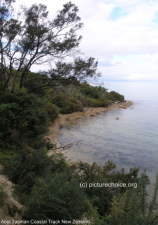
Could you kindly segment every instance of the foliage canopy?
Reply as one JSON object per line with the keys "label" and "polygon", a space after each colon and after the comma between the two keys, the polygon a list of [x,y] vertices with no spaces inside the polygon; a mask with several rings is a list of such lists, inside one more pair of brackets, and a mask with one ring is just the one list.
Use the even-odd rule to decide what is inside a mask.
{"label": "foliage canopy", "polygon": [[[50,20],[48,17],[48,11],[46,6],[42,4],[33,4],[30,8],[22,7],[20,13],[15,16],[13,5],[14,1],[12,0],[0,0],[0,53],[1,57],[0,66],[0,89],[3,91],[7,89],[13,93],[15,89],[15,84],[18,80],[20,89],[31,80],[31,81],[38,78],[34,77],[29,78],[28,74],[33,65],[51,64],[51,70],[42,72],[47,76],[39,78],[44,82],[40,86],[36,86],[33,88],[38,89],[45,86],[57,85],[57,81],[61,78],[71,80],[73,79],[82,80],[100,75],[97,72],[97,63],[94,58],[90,58],[87,60],[82,59],[76,55],[78,51],[77,49],[82,37],[77,35],[77,31],[81,29],[83,25],[80,21],[80,17],[77,15],[78,11],[78,7],[70,2],[64,5],[62,10],[59,11],[55,18]],[[74,63],[72,60],[67,64],[67,56],[74,58]]]}

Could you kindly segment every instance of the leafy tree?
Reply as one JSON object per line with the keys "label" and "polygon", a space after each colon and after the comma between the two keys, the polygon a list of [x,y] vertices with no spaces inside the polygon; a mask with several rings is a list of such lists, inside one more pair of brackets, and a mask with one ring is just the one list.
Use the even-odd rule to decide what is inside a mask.
{"label": "leafy tree", "polygon": [[[59,11],[55,19],[49,21],[47,7],[42,4],[33,4],[30,8],[22,7],[21,11],[22,19],[20,13],[17,20],[15,19],[14,12],[12,5],[14,1],[12,0],[0,0],[0,52],[1,56],[0,69],[0,87],[2,91],[8,89],[12,92],[14,92],[16,82],[18,81],[20,89],[31,81],[41,79],[43,84],[36,85],[31,91],[47,86],[51,86],[58,85],[57,81],[60,79],[67,79],[71,81],[73,79],[81,80],[99,75],[96,70],[97,66],[97,62],[95,62],[94,58],[90,58],[86,61],[78,57],[73,62],[67,63],[63,61],[69,56],[73,56],[78,52],[77,50],[82,36],[78,36],[76,32],[84,26],[80,22],[80,18],[77,14],[78,10],[77,6],[69,2],[63,6],[63,9]],[[41,73],[47,76],[40,77],[28,76],[29,71],[33,65],[43,64],[50,62],[55,66],[48,72]]]}

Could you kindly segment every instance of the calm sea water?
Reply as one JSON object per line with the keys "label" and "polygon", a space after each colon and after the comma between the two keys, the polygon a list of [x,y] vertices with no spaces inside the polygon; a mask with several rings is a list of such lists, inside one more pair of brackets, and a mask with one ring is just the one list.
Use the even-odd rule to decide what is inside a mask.
{"label": "calm sea water", "polygon": [[[74,160],[83,160],[90,163],[92,162],[96,162],[103,166],[105,161],[109,160],[115,163],[118,169],[123,167],[128,170],[129,168],[138,167],[142,170],[146,169],[149,174],[155,174],[158,170],[158,83],[132,82],[108,82],[103,85],[110,91],[114,90],[124,95],[126,100],[131,100],[135,103],[133,106],[126,109],[114,109],[101,114],[96,117],[94,117],[87,119],[80,119],[76,125],[64,127],[60,132],[60,141],[63,146],[70,143],[74,143],[72,149],[66,150],[68,158]],[[116,120],[116,116],[121,119]]]}

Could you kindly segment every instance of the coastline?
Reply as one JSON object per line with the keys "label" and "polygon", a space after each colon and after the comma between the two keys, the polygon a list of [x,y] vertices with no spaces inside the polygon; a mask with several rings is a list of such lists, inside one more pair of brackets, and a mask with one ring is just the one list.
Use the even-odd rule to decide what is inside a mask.
{"label": "coastline", "polygon": [[[48,135],[46,135],[45,139],[51,144],[55,145],[56,147],[53,149],[48,150],[48,156],[51,156],[54,151],[60,151],[61,153],[61,150],[67,148],[67,149],[71,146],[65,146],[65,148],[62,147],[59,140],[59,130],[62,129],[63,126],[69,125],[73,125],[77,124],[78,120],[82,118],[96,117],[97,115],[115,108],[121,109],[125,109],[132,106],[134,102],[130,101],[126,101],[124,102],[116,102],[111,105],[107,107],[96,107],[92,108],[86,107],[84,110],[84,112],[76,112],[68,114],[59,114],[58,118],[50,125]],[[117,117],[116,119],[118,120],[119,118]]]}

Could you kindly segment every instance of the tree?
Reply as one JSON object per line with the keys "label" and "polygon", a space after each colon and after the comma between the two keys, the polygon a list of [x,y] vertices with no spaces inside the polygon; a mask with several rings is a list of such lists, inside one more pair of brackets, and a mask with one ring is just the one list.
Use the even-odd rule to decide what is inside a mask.
{"label": "tree", "polygon": [[74,59],[74,62],[66,63],[66,57],[76,55],[79,44],[82,37],[77,35],[77,31],[82,28],[83,24],[79,22],[81,18],[77,15],[78,7],[70,2],[64,5],[62,10],[59,11],[55,19],[51,20],[48,19],[48,14],[47,7],[42,4],[33,4],[30,8],[22,7],[21,15],[19,14],[16,20],[14,15],[13,17],[14,11],[12,6],[13,0],[0,0],[0,53],[1,57],[0,66],[0,87],[2,91],[8,89],[13,93],[15,89],[15,83],[18,83],[20,89],[21,88],[37,77],[27,77],[32,66],[51,62],[54,68],[44,73],[48,76],[40,77],[43,81],[43,85],[36,87],[37,89],[46,86],[57,85],[53,82],[60,78],[69,79],[76,78],[77,80],[81,80],[95,76],[100,76],[96,69],[97,67],[97,63],[94,58],[90,58],[86,61],[78,57]]}

